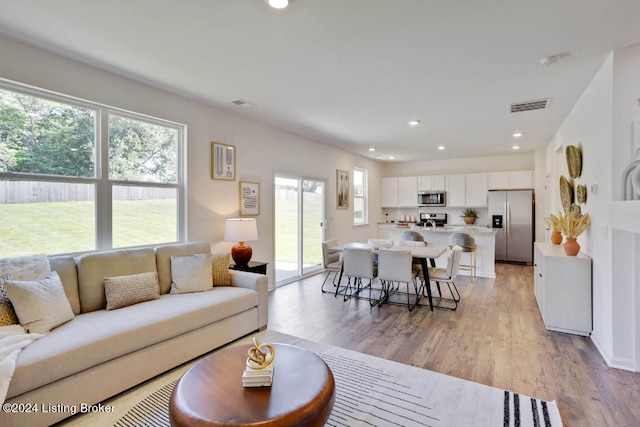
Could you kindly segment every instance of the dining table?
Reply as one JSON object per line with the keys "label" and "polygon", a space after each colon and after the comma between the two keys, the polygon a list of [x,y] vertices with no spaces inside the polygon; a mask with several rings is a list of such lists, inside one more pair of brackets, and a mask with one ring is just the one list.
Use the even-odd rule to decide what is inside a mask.
{"label": "dining table", "polygon": [[[432,268],[436,266],[435,260],[446,252],[448,248],[447,246],[437,246],[433,245],[419,246],[404,246],[369,243],[351,242],[343,245],[336,245],[329,250],[329,253],[342,252],[347,248],[351,248],[372,249],[375,254],[381,248],[389,250],[410,251],[414,260],[418,260],[422,268],[424,280],[424,286],[426,289],[430,309],[432,312],[434,308],[428,269],[429,267],[428,262]],[[343,267],[340,272],[338,284],[342,281]]]}

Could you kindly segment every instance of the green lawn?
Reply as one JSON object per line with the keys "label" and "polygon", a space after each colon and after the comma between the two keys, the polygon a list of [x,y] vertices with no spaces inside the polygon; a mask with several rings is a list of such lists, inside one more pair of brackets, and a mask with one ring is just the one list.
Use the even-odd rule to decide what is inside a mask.
{"label": "green lawn", "polygon": [[[95,250],[95,215],[94,202],[62,202],[58,203],[38,203],[4,204],[0,205],[0,257],[6,257],[37,253],[55,254],[88,251]],[[169,199],[151,200],[114,201],[113,214],[115,220],[113,247],[127,247],[139,245],[176,241],[176,201]]]}
{"label": "green lawn", "polygon": [[[297,202],[294,200],[279,200],[277,203],[277,210],[275,222],[275,228],[276,242],[275,253],[276,261],[292,263],[297,263]],[[314,205],[313,202],[305,202],[309,213],[305,215],[303,226],[303,234],[304,238],[303,245],[303,264],[310,265],[322,264],[322,249],[321,245],[322,239],[322,230],[319,225],[322,220],[320,217],[320,202],[316,202],[318,206]]]}

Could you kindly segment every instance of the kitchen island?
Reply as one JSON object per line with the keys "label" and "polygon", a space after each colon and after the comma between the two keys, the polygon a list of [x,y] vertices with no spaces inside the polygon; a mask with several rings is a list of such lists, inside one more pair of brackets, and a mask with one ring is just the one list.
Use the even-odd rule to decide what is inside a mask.
{"label": "kitchen island", "polygon": [[[476,258],[477,262],[476,269],[476,275],[480,277],[495,278],[495,240],[496,232],[493,228],[482,227],[449,225],[441,227],[423,227],[414,225],[404,226],[393,224],[383,223],[385,224],[378,224],[378,238],[390,239],[396,242],[400,240],[403,233],[408,230],[418,232],[423,235],[428,245],[447,246],[451,235],[457,232],[469,234],[475,239],[476,247]],[[436,260],[437,267],[446,267],[446,254]],[[468,253],[463,253],[461,263],[468,264]],[[469,271],[461,270],[459,274],[464,275],[470,275]]]}

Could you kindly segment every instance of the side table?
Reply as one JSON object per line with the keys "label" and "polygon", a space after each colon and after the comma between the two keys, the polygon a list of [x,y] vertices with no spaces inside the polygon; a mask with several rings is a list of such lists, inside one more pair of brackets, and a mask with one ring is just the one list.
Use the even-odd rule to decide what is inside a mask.
{"label": "side table", "polygon": [[229,268],[235,270],[251,272],[266,275],[267,273],[267,267],[268,263],[255,261],[251,261],[246,265],[238,265],[232,262],[229,266]]}

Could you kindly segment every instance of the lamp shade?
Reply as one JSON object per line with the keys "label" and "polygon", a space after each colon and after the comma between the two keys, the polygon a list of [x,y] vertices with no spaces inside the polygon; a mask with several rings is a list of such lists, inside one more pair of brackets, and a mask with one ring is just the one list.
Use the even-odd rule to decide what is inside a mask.
{"label": "lamp shade", "polygon": [[239,242],[231,248],[231,256],[237,265],[247,265],[251,259],[252,253],[252,248],[244,243],[246,241],[253,241],[258,239],[256,219],[251,218],[237,218],[233,219],[227,219],[225,222],[225,230],[224,241]]}
{"label": "lamp shade", "polygon": [[255,218],[234,218],[234,219],[225,219],[225,227],[224,240],[231,242],[241,242],[254,241],[258,239],[257,226]]}

